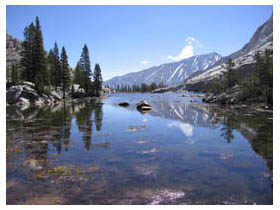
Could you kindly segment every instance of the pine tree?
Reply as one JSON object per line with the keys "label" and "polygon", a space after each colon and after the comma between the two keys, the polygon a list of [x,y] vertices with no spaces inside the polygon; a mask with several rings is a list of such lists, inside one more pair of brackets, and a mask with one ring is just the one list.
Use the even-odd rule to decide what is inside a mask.
{"label": "pine tree", "polygon": [[102,89],[102,82],[103,82],[101,73],[101,69],[99,64],[96,64],[95,67],[93,76],[94,82],[93,89],[94,87],[94,95],[99,97],[100,96],[100,92]]}
{"label": "pine tree", "polygon": [[82,51],[80,62],[81,67],[83,72],[84,72],[85,76],[83,83],[83,87],[85,90],[86,95],[88,95],[90,87],[92,74],[90,60],[89,56],[89,52],[86,44],[85,44]]}
{"label": "pine tree", "polygon": [[236,82],[235,72],[234,72],[233,68],[235,65],[232,59],[230,58],[229,58],[226,64],[226,66],[227,72],[225,72],[226,86],[226,88],[230,88],[234,86]]}
{"label": "pine tree", "polygon": [[12,69],[11,72],[11,82],[14,84],[18,84],[20,80],[19,71],[18,65],[14,64],[12,64],[11,69]]}
{"label": "pine tree", "polygon": [[70,78],[70,74],[69,70],[68,59],[65,48],[63,46],[61,54],[61,61],[62,77],[62,84],[63,94],[63,98],[65,98],[65,92],[68,91],[68,90],[70,86],[71,81]]}
{"label": "pine tree", "polygon": [[76,66],[74,70],[74,83],[76,84],[80,84],[78,85],[83,86],[83,81],[85,81],[85,76],[84,71],[83,73],[80,63],[81,62],[77,62]]}
{"label": "pine tree", "polygon": [[55,86],[55,80],[54,82],[55,78],[53,77],[54,73],[54,54],[52,49],[50,49],[50,50],[47,57],[47,68],[50,75],[50,84],[54,86]]}
{"label": "pine tree", "polygon": [[257,71],[258,79],[257,84],[258,82],[258,87],[262,93],[266,102],[266,103],[268,106],[272,106],[273,104],[273,51],[268,49],[266,49],[264,53],[264,55],[262,55],[258,52],[256,53],[255,58],[257,65]]}
{"label": "pine tree", "polygon": [[42,33],[40,24],[38,16],[36,18],[34,27],[33,21],[28,27],[26,27],[24,31],[24,35],[25,39],[22,45],[23,49],[21,55],[22,56],[21,63],[23,69],[22,72],[22,78],[26,80],[31,82],[35,82],[35,88],[40,92],[44,92],[44,87],[50,84],[49,77],[47,70],[47,66],[46,53],[44,50]]}
{"label": "pine tree", "polygon": [[43,40],[41,28],[38,16],[37,16],[35,20],[35,24],[34,51],[34,55],[35,83],[35,88],[40,92],[44,92],[44,88],[45,86],[50,84],[50,83],[47,70],[46,53],[45,53],[43,45]]}
{"label": "pine tree", "polygon": [[58,87],[62,85],[62,78],[63,76],[61,66],[59,55],[59,50],[56,42],[55,42],[53,50],[54,56],[54,66],[52,78],[53,78],[54,84],[57,88]]}
{"label": "pine tree", "polygon": [[36,31],[33,22],[28,26],[30,27],[25,27],[24,32],[24,38],[25,38],[22,44],[22,50],[21,55],[22,57],[20,62],[22,66],[23,70],[22,71],[22,78],[27,81],[34,82],[35,82],[35,75],[34,56],[34,51],[35,35]]}

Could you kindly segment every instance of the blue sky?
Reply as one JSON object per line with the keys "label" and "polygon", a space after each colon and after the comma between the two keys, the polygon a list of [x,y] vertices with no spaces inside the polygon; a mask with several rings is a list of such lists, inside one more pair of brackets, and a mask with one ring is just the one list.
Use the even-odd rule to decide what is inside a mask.
{"label": "blue sky", "polygon": [[42,27],[45,50],[52,49],[56,40],[60,49],[65,46],[68,56],[70,65],[74,68],[81,55],[82,47],[86,43],[89,49],[92,67],[93,69],[95,63],[100,63],[104,80],[127,73],[141,70],[156,65],[172,62],[195,55],[216,52],[225,56],[239,49],[248,42],[255,30],[269,18],[273,11],[273,6],[257,6],[252,6],[7,6],[7,31],[16,38],[23,39],[23,31],[38,15]]}

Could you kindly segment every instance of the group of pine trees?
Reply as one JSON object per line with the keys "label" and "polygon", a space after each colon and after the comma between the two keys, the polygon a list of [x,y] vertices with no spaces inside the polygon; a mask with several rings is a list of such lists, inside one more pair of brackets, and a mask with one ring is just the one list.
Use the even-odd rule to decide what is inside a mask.
{"label": "group of pine trees", "polygon": [[85,91],[85,95],[88,96],[100,96],[100,92],[102,88],[102,84],[103,82],[100,65],[98,64],[95,65],[94,71],[92,74],[91,65],[89,54],[89,51],[87,45],[85,44],[83,48],[80,60],[78,61],[74,70],[74,82],[75,84],[79,84]]}
{"label": "group of pine trees", "polygon": [[240,86],[242,90],[242,94],[241,97],[245,100],[249,100],[253,99],[265,102],[269,107],[273,106],[273,51],[270,49],[266,49],[264,53],[257,52],[254,57],[255,61],[255,72],[248,75],[244,77],[240,75],[240,73],[233,69],[235,65],[232,59],[228,59],[225,67],[227,71],[222,75],[218,78],[215,79],[213,83],[210,91],[216,93],[220,93],[225,92],[229,89],[236,85]]}
{"label": "group of pine trees", "polygon": [[246,97],[260,97],[269,107],[273,106],[273,51],[270,49],[266,49],[264,53],[257,52],[255,56],[256,64],[256,68],[257,70],[255,74],[251,75],[244,80],[243,79],[242,85],[244,88],[244,92],[246,93]]}
{"label": "group of pine trees", "polygon": [[141,85],[131,85],[133,86],[127,85],[117,85],[116,89],[116,92],[121,92],[132,93],[137,92],[141,93],[150,92],[156,89],[165,87],[165,86],[162,82],[158,84],[157,85],[154,81],[153,83],[149,84],[142,83]]}
{"label": "group of pine trees", "polygon": [[67,91],[69,94],[71,85],[73,90],[73,84],[79,84],[85,91],[85,96],[99,96],[102,88],[102,78],[100,65],[96,63],[94,73],[92,74],[88,48],[86,44],[84,45],[80,59],[73,73],[68,63],[68,58],[65,47],[63,46],[60,55],[57,43],[55,41],[54,48],[47,53],[44,49],[42,32],[40,22],[38,17],[36,17],[34,25],[33,21],[29,26],[24,28],[24,40],[22,44],[21,59],[20,64],[13,64],[7,68],[7,75],[8,81],[15,85],[22,81],[28,81],[34,83],[37,91],[41,93],[46,93],[53,87],[57,90],[59,87],[63,92],[63,98],[65,98]]}
{"label": "group of pine trees", "polygon": [[12,78],[12,83],[17,83],[21,80],[27,81],[31,82],[35,84],[35,88],[38,92],[43,93],[49,91],[51,86],[55,87],[56,90],[58,87],[62,88],[63,93],[63,97],[65,97],[65,92],[67,92],[71,84],[70,71],[67,54],[63,45],[61,55],[59,55],[59,51],[56,41],[54,45],[54,48],[50,50],[48,55],[44,49],[42,32],[38,16],[35,18],[35,26],[33,22],[29,26],[24,28],[24,40],[22,44],[21,60],[19,65],[21,70],[20,77],[15,80]]}

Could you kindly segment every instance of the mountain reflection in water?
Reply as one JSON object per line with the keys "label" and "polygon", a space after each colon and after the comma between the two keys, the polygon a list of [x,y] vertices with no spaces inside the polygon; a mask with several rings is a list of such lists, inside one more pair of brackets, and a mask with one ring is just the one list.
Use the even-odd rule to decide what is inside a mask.
{"label": "mountain reflection in water", "polygon": [[[262,113],[251,111],[245,108],[233,109],[203,104],[200,98],[184,97],[179,94],[116,94],[104,100],[62,103],[54,106],[21,108],[8,106],[6,110],[7,138],[7,204],[37,203],[30,198],[56,193],[55,201],[40,200],[39,204],[178,204],[272,204],[272,174],[273,168],[272,143],[272,117],[270,113]],[[136,111],[136,103],[146,99],[153,109],[144,115]],[[131,104],[126,108],[117,106],[120,101],[126,101]],[[32,188],[32,193],[17,193],[18,188],[25,192]]]}

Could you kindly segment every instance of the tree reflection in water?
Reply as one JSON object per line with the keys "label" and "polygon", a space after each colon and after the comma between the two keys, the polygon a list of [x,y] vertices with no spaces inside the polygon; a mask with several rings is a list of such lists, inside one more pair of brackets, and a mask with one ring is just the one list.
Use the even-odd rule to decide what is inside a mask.
{"label": "tree reflection in water", "polygon": [[263,157],[266,161],[268,167],[272,174],[273,168],[273,121],[271,120],[272,114],[268,112],[264,112],[262,113],[247,109],[242,109],[236,110],[229,107],[210,106],[208,111],[211,115],[216,117],[218,122],[219,122],[224,126],[221,130],[221,135],[230,143],[234,137],[233,132],[234,130],[238,130],[242,135],[246,137],[254,151]]}
{"label": "tree reflection in water", "polygon": [[[63,148],[67,152],[69,148],[72,122],[72,118],[76,116],[76,121],[79,131],[83,133],[84,146],[86,150],[89,150],[91,146],[91,141],[93,126],[93,112],[94,114],[94,120],[97,131],[101,130],[103,116],[102,103],[91,103],[83,102],[70,105],[66,103],[62,103],[57,105],[39,108],[31,107],[21,111],[18,107],[7,107],[7,123],[9,128],[16,129],[18,130],[18,127],[24,127],[22,137],[24,138],[25,164],[34,169],[38,169],[46,167],[48,162],[48,153],[50,149],[50,145],[53,145],[57,152],[57,154],[61,154]],[[9,138],[6,144],[10,145]],[[42,121],[39,119],[45,119]]]}
{"label": "tree reflection in water", "polygon": [[79,129],[79,131],[83,133],[83,137],[82,138],[84,142],[86,150],[89,150],[91,146],[92,129],[93,123],[93,119],[92,121],[93,115],[93,111],[94,113],[94,120],[96,128],[97,131],[101,130],[102,124],[103,114],[102,107],[102,103],[97,103],[93,105],[88,103],[85,103],[83,107],[75,114],[76,118],[76,122]]}

